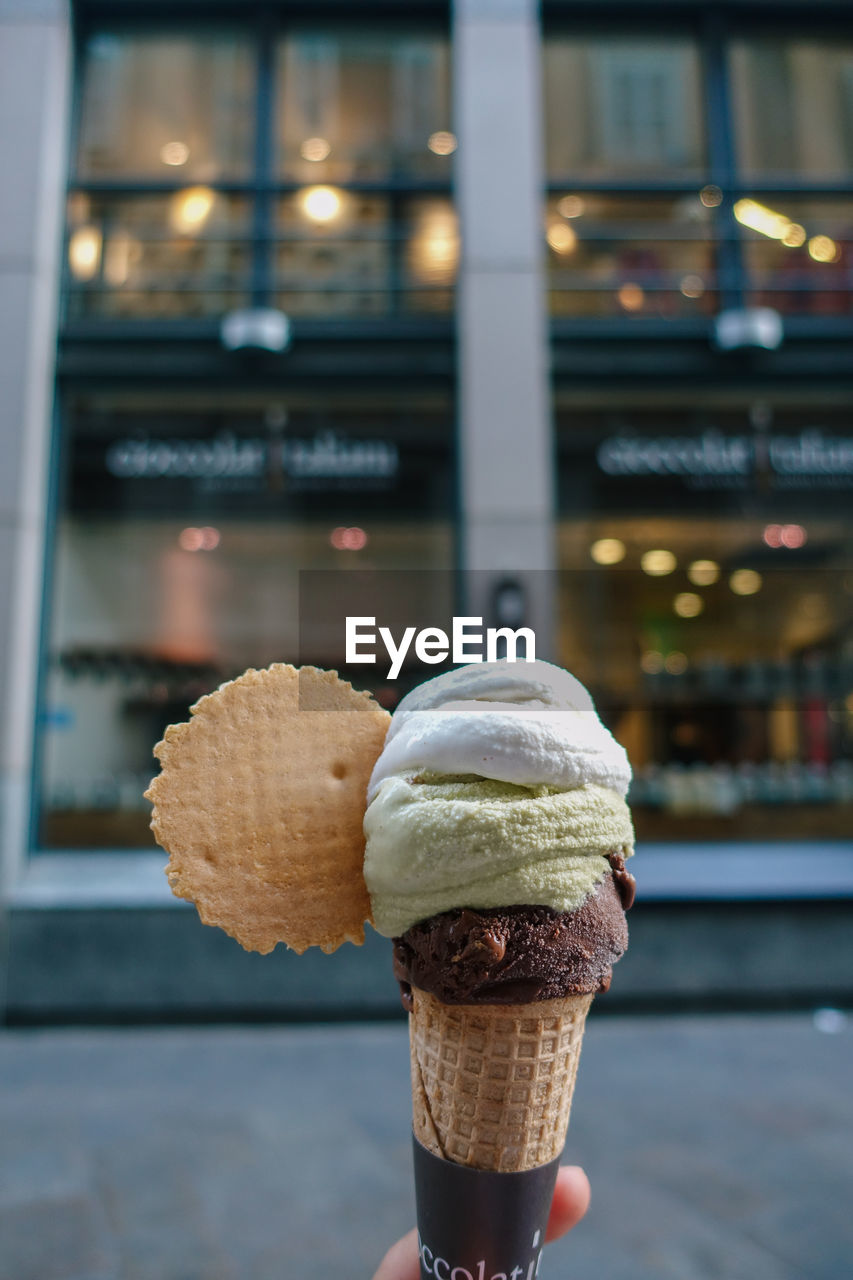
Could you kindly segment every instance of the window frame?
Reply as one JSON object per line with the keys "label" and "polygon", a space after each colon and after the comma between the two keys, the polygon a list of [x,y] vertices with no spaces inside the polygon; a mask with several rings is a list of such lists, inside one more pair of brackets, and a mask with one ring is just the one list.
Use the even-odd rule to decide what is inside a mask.
{"label": "window frame", "polygon": [[[639,15],[640,4],[594,4],[589,1],[546,0],[543,9],[543,50],[550,36],[677,36],[694,41],[700,65],[700,90],[704,112],[707,152],[706,171],[701,179],[591,181],[566,175],[564,181],[555,181],[545,172],[545,198],[560,196],[570,187],[573,193],[641,197],[691,195],[707,183],[719,187],[723,194],[722,204],[710,209],[710,240],[715,249],[719,310],[742,308],[754,287],[746,263],[746,239],[734,215],[734,204],[742,198],[853,197],[853,177],[846,182],[811,182],[793,179],[750,181],[739,172],[734,127],[734,109],[730,61],[731,48],[736,40],[769,34],[781,38],[803,35],[802,6],[789,3],[775,6],[773,27],[768,29],[767,10],[742,0],[710,5],[703,0],[689,6],[650,2]],[[568,338],[591,332],[597,336],[710,337],[713,318],[708,315],[661,320],[653,317],[550,316],[551,333],[554,338]],[[788,336],[839,339],[853,337],[853,311],[847,316],[782,315]],[[840,29],[853,40],[853,14],[833,1],[817,0],[809,9],[808,38],[837,37]]]}
{"label": "window frame", "polygon": [[[385,9],[394,7],[390,0],[374,2],[366,14],[353,3],[324,0],[287,6],[215,4],[202,7],[184,0],[176,12],[154,0],[129,5],[118,15],[114,5],[87,4],[75,11],[72,98],[68,150],[67,195],[135,197],[171,195],[186,185],[178,180],[92,179],[78,174],[76,164],[80,138],[87,41],[98,34],[200,35],[226,31],[238,33],[250,43],[254,66],[254,152],[250,175],[245,179],[211,180],[205,184],[219,195],[243,197],[250,205],[249,225],[243,243],[248,244],[251,263],[247,281],[246,307],[274,307],[275,281],[271,263],[277,242],[273,227],[275,200],[305,189],[306,182],[283,178],[275,173],[276,48],[289,31],[330,20],[338,30],[362,30],[366,22],[378,31]],[[374,180],[335,181],[331,184],[355,196],[382,196],[388,201],[388,233],[390,270],[380,291],[390,299],[388,309],[374,317],[330,312],[328,316],[293,317],[296,326],[348,332],[369,327],[380,338],[404,325],[407,330],[449,333],[454,324],[453,307],[446,313],[408,311],[399,300],[412,287],[403,280],[403,236],[405,202],[410,198],[439,196],[454,204],[454,175],[451,161],[446,178],[432,180],[396,175]],[[81,338],[98,342],[123,336],[218,337],[221,317],[115,318],[107,316],[69,317],[69,299],[80,286],[73,280],[68,259],[69,225],[66,218],[63,240],[59,340]],[[427,34],[444,37],[452,65],[453,52],[447,3],[415,3],[401,20],[396,13],[392,35]]]}

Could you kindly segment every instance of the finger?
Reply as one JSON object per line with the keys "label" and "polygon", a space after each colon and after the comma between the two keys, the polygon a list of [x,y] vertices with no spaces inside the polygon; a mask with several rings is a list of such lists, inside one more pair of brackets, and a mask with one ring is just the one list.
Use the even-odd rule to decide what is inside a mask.
{"label": "finger", "polygon": [[[588,1179],[583,1170],[576,1166],[567,1166],[559,1168],[546,1233],[546,1242],[551,1242],[565,1234],[580,1221],[587,1211],[590,1200],[590,1187]],[[373,1280],[419,1280],[420,1272],[417,1245],[417,1231],[413,1230],[389,1248]]]}
{"label": "finger", "polygon": [[546,1231],[546,1243],[558,1239],[576,1225],[584,1216],[588,1208],[590,1200],[590,1185],[584,1170],[577,1166],[564,1166],[559,1169],[553,1199]]}
{"label": "finger", "polygon": [[389,1248],[373,1280],[420,1280],[420,1270],[417,1241],[417,1233],[415,1228]]}

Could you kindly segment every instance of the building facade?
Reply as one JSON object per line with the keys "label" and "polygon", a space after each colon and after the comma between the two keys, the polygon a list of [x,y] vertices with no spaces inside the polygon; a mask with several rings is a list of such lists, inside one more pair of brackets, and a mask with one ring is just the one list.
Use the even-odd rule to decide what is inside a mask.
{"label": "building facade", "polygon": [[[345,666],[338,639],[299,631],[300,573],[365,569],[390,583],[390,622],[418,603],[534,625],[540,651],[583,678],[635,764],[634,807],[646,889],[627,990],[639,999],[731,992],[737,975],[718,954],[721,910],[750,992],[777,999],[848,988],[817,952],[845,935],[853,883],[853,181],[853,22],[843,6],[756,3],[597,4],[494,0],[409,5],[117,3],[8,0],[0,9],[0,107],[5,183],[0,220],[3,405],[3,891],[8,929],[8,1016],[386,1010],[393,999],[380,946],[295,972],[285,957],[260,968],[169,898],[143,800],[155,740],[200,694],[244,668],[284,659]],[[693,963],[672,978],[689,929]]]}

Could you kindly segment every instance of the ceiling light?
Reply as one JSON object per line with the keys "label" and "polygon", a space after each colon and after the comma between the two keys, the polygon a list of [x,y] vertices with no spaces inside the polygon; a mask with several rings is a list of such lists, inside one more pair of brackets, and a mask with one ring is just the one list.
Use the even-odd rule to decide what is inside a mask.
{"label": "ceiling light", "polygon": [[703,278],[696,274],[688,274],[683,277],[680,283],[680,291],[686,298],[695,299],[702,297],[705,291],[705,286]]}
{"label": "ceiling light", "polygon": [[682,592],[675,597],[673,604],[674,611],[679,617],[690,618],[698,616],[704,610],[704,602],[698,594],[691,592]]}
{"label": "ceiling light", "polygon": [[822,263],[834,263],[840,258],[840,251],[836,242],[826,235],[818,235],[811,238],[808,243],[808,253],[816,261]]}
{"label": "ceiling light", "polygon": [[335,189],[328,186],[317,186],[308,188],[302,193],[301,200],[302,210],[311,221],[321,224],[329,223],[339,215],[342,207],[341,194]]}
{"label": "ceiling light", "polygon": [[213,207],[216,194],[209,188],[202,185],[178,191],[173,200],[170,213],[171,222],[175,230],[184,234],[192,234],[201,230]]}
{"label": "ceiling light", "polygon": [[625,544],[620,539],[612,538],[603,538],[594,542],[590,548],[590,555],[594,562],[602,566],[617,564],[624,559],[626,552]]}
{"label": "ceiling light", "polygon": [[160,159],[166,165],[175,167],[182,166],[187,163],[190,154],[190,150],[187,144],[181,141],[174,140],[164,144],[160,152]]}
{"label": "ceiling light", "polygon": [[801,224],[791,222],[781,238],[783,244],[787,247],[800,247],[805,243],[807,236],[805,229]]}
{"label": "ceiling light", "polygon": [[566,254],[572,252],[577,246],[577,236],[572,227],[563,222],[554,222],[548,228],[546,234],[547,243],[557,253]]}
{"label": "ceiling light", "polygon": [[643,653],[640,662],[641,669],[647,674],[658,674],[662,671],[664,664],[664,659],[662,654],[658,651],[651,650]]}
{"label": "ceiling light", "polygon": [[75,230],[69,239],[68,254],[70,269],[76,280],[85,281],[93,279],[99,270],[102,244],[102,232],[95,226],[83,226]]}
{"label": "ceiling light", "polygon": [[807,540],[807,532],[804,527],[796,524],[787,524],[782,526],[780,537],[783,546],[789,549],[797,549],[803,546]]}
{"label": "ceiling light", "polygon": [[363,549],[367,544],[368,536],[362,528],[356,527],[345,527],[341,526],[335,528],[330,535],[330,543],[335,549],[357,551]]}
{"label": "ceiling light", "polygon": [[742,596],[747,596],[757,593],[761,589],[763,582],[761,575],[756,571],[751,569],[740,569],[733,572],[729,579],[729,586],[733,593]]}
{"label": "ceiling light", "polygon": [[641,569],[650,576],[665,576],[673,572],[677,565],[676,557],[671,551],[663,549],[656,549],[645,552],[641,558]]}
{"label": "ceiling light", "polygon": [[717,581],[720,575],[720,568],[716,561],[705,559],[700,559],[691,563],[687,570],[687,576],[694,585],[701,586],[711,585]]}
{"label": "ceiling light", "polygon": [[618,300],[623,309],[630,312],[635,312],[641,310],[644,304],[644,291],[638,284],[631,282],[626,282],[619,289],[617,295]]}
{"label": "ceiling light", "polygon": [[428,149],[438,156],[446,156],[452,154],[457,148],[458,143],[455,135],[449,131],[444,130],[431,133],[427,143]]}
{"label": "ceiling light", "polygon": [[585,201],[581,196],[575,195],[568,195],[561,198],[557,204],[557,210],[564,218],[576,218],[582,216],[585,211]]}
{"label": "ceiling light", "polygon": [[319,137],[312,137],[303,141],[300,148],[300,153],[303,159],[312,162],[321,162],[328,158],[331,151],[331,145],[325,138]]}
{"label": "ceiling light", "polygon": [[782,240],[794,224],[783,214],[773,210],[753,200],[745,198],[734,202],[734,213],[737,220],[743,225],[773,239]]}

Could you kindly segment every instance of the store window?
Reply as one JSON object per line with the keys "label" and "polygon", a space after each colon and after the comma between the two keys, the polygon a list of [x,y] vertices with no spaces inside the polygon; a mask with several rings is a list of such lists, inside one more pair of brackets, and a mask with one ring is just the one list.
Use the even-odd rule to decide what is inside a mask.
{"label": "store window", "polygon": [[545,226],[551,312],[555,315],[672,316],[699,314],[715,307],[713,196],[699,194],[707,183],[707,157],[700,58],[696,43],[686,38],[553,35],[544,44],[544,94],[548,195]]}
{"label": "store window", "polygon": [[306,183],[368,181],[408,178],[447,182],[447,159],[455,147],[449,129],[450,67],[448,42],[437,38],[403,35],[394,40],[368,30],[339,33],[298,30],[281,41],[277,47],[276,168],[279,176]]}
{"label": "store window", "polygon": [[550,307],[552,315],[650,315],[667,318],[700,314],[714,309],[717,303],[710,212],[697,195],[647,196],[576,193],[549,195],[546,213]]}
{"label": "store window", "polygon": [[100,30],[82,39],[77,140],[73,154],[68,212],[65,320],[213,318],[248,304],[278,306],[297,316],[447,312],[452,308],[459,239],[451,196],[451,169],[456,140],[450,129],[449,47],[445,37],[427,32],[337,28],[280,30],[269,55],[269,33],[250,30],[168,35]]}
{"label": "store window", "polygon": [[817,39],[813,36],[792,38],[764,36],[733,41],[730,58],[738,159],[741,174],[745,180],[791,179],[846,184],[853,169],[853,42],[849,38]]}
{"label": "store window", "polygon": [[687,39],[553,36],[545,41],[544,60],[547,171],[552,178],[571,177],[617,181],[629,177],[663,179],[701,175],[705,166],[705,145],[698,49]]}
{"label": "store window", "polygon": [[853,257],[853,203],[849,196],[849,180],[853,165],[853,43],[848,39],[764,38],[734,41],[730,58],[738,168],[743,182],[757,184],[744,190],[733,208],[744,238],[750,302],[793,315],[850,316]]}
{"label": "store window", "polygon": [[585,400],[558,393],[560,621],[560,659],[597,691],[605,717],[628,750],[635,768],[632,805],[640,840],[812,840],[848,837],[853,821],[853,546],[848,519],[853,492],[852,403],[759,396],[753,401],[707,392],[701,405],[672,396]]}
{"label": "store window", "polygon": [[[38,763],[39,845],[47,849],[149,847],[150,808],[141,796],[155,768],[151,750],[167,723],[184,719],[195,698],[248,667],[290,660],[336,667],[362,687],[370,687],[372,668],[346,669],[342,635],[316,639],[311,653],[300,647],[299,572],[312,569],[441,570],[412,576],[420,591],[426,579],[438,592],[449,592],[454,561],[452,411],[448,393],[330,388],[297,392],[104,391],[69,394],[63,406],[67,429],[52,581]],[[388,605],[406,612],[405,574],[398,574],[400,599]],[[448,609],[444,598],[434,606],[439,617]]]}
{"label": "store window", "polygon": [[851,314],[851,263],[853,259],[853,209],[849,189],[853,147],[853,44],[849,38],[720,35],[712,37],[548,34],[543,55],[547,180],[545,232],[551,315],[678,320],[740,306],[770,306],[784,315],[848,318]]}

